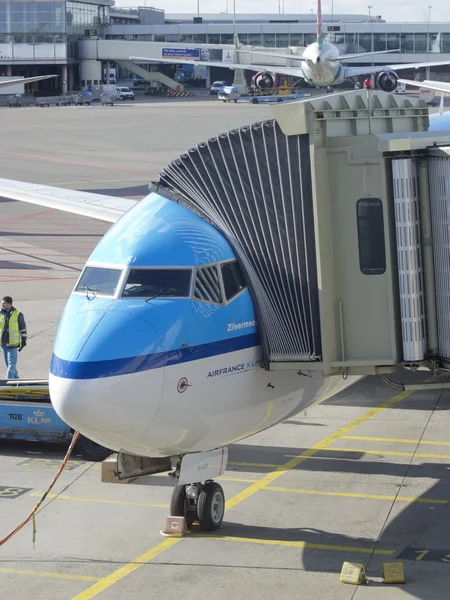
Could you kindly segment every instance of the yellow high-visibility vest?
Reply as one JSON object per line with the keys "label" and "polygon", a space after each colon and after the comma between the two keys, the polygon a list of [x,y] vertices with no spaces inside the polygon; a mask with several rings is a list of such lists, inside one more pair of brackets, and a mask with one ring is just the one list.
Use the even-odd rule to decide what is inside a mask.
{"label": "yellow high-visibility vest", "polygon": [[[9,320],[9,341],[7,345],[16,346],[20,346],[20,334],[18,320],[21,313],[17,309],[10,314]],[[6,321],[6,316],[2,313],[0,313],[0,341],[2,338],[4,329]]]}

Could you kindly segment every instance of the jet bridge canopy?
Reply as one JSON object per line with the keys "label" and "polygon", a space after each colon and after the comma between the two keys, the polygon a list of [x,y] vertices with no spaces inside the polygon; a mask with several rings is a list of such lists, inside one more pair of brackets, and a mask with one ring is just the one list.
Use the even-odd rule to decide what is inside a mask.
{"label": "jet bridge canopy", "polygon": [[158,185],[158,193],[168,192],[220,229],[230,242],[244,267],[257,312],[267,362],[304,361],[321,360],[321,341],[311,180],[310,148],[308,135],[285,136],[275,119],[234,130],[209,140],[185,153],[163,170]]}
{"label": "jet bridge canopy", "polygon": [[433,144],[433,134],[429,132],[428,108],[422,100],[362,90],[273,106],[275,119],[232,130],[196,146],[165,167],[152,189],[186,206],[215,226],[226,236],[243,265],[258,317],[267,369],[296,369],[305,374],[319,368],[325,374],[360,374],[391,373],[402,365],[425,362],[433,353],[433,306],[437,300],[430,281],[433,277],[428,250],[423,254],[424,243],[418,213],[424,211],[424,186],[428,189],[428,165],[425,173],[393,160],[423,152]]}

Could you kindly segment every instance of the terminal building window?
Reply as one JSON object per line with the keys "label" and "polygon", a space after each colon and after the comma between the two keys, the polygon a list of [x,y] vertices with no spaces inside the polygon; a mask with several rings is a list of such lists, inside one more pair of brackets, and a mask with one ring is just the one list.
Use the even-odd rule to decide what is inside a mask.
{"label": "terminal building window", "polygon": [[442,35],[441,33],[442,52],[445,53],[449,54],[450,52],[450,33],[443,33]]}
{"label": "terminal building window", "polygon": [[362,51],[369,52],[373,51],[372,50],[372,34],[361,34],[360,32],[359,37],[359,46],[361,47]]}
{"label": "terminal building window", "polygon": [[427,34],[425,33],[416,33],[415,35],[414,44],[414,48],[416,53],[426,53],[427,51]]}
{"label": "terminal building window", "polygon": [[[65,4],[62,2],[32,2],[12,1],[4,2],[0,1],[0,33],[7,34],[23,34],[29,36],[65,32]],[[17,43],[34,43],[35,39],[19,37]]]}
{"label": "terminal building window", "polygon": [[441,37],[439,34],[435,33],[430,33],[428,36],[429,48],[429,52],[436,53],[440,53],[441,51],[441,47],[440,49],[441,43]]}
{"label": "terminal building window", "polygon": [[380,34],[374,34],[373,43],[373,50],[376,51],[385,51],[387,47],[387,36],[384,32]]}
{"label": "terminal building window", "polygon": [[277,33],[276,36],[276,46],[279,47],[283,48],[284,47],[288,47],[290,44],[289,38],[289,34]]}
{"label": "terminal building window", "polygon": [[290,36],[290,45],[296,47],[303,47],[304,45],[304,38],[303,33],[291,33]]}
{"label": "terminal building window", "polygon": [[266,47],[275,47],[275,34],[263,34],[263,46]]}
{"label": "terminal building window", "polygon": [[398,34],[393,34],[389,33],[388,35],[387,33],[387,50],[396,50],[400,48],[400,35]]}
{"label": "terminal building window", "polygon": [[[208,34],[207,37],[207,42],[213,44],[220,44],[220,34]],[[241,37],[240,35],[239,37],[241,42],[242,42]]]}
{"label": "terminal building window", "polygon": [[262,43],[262,38],[261,34],[249,34],[248,37],[249,38],[248,41],[249,45],[254,46],[260,46]]}
{"label": "terminal building window", "polygon": [[414,35],[413,33],[409,33],[407,34],[402,34],[401,37],[401,52],[404,53],[413,53],[414,51]]}
{"label": "terminal building window", "polygon": [[385,242],[384,231],[383,206],[381,200],[377,198],[364,198],[357,201],[357,223],[359,254],[360,268],[361,272],[366,275],[374,275],[383,274],[386,269]]}

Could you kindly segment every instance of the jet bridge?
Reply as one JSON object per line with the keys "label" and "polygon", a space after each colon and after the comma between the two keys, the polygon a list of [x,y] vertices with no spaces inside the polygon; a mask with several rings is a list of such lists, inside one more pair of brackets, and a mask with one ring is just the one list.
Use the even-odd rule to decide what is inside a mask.
{"label": "jet bridge", "polygon": [[240,259],[257,311],[266,369],[295,369],[305,374],[320,369],[324,374],[361,375],[392,373],[403,367],[449,368],[450,362],[450,133],[428,132],[429,121],[428,108],[424,102],[379,92],[359,90],[272,107],[276,118],[222,134],[186,152],[161,172],[159,181],[152,186],[155,191],[185,205],[221,230]]}

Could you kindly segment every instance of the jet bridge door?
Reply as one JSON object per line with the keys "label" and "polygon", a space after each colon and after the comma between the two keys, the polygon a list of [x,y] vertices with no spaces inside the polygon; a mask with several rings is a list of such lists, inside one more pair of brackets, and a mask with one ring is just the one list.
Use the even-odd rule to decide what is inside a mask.
{"label": "jet bridge door", "polygon": [[433,243],[436,301],[439,353],[442,358],[450,360],[450,146],[438,148],[429,149],[429,186]]}

